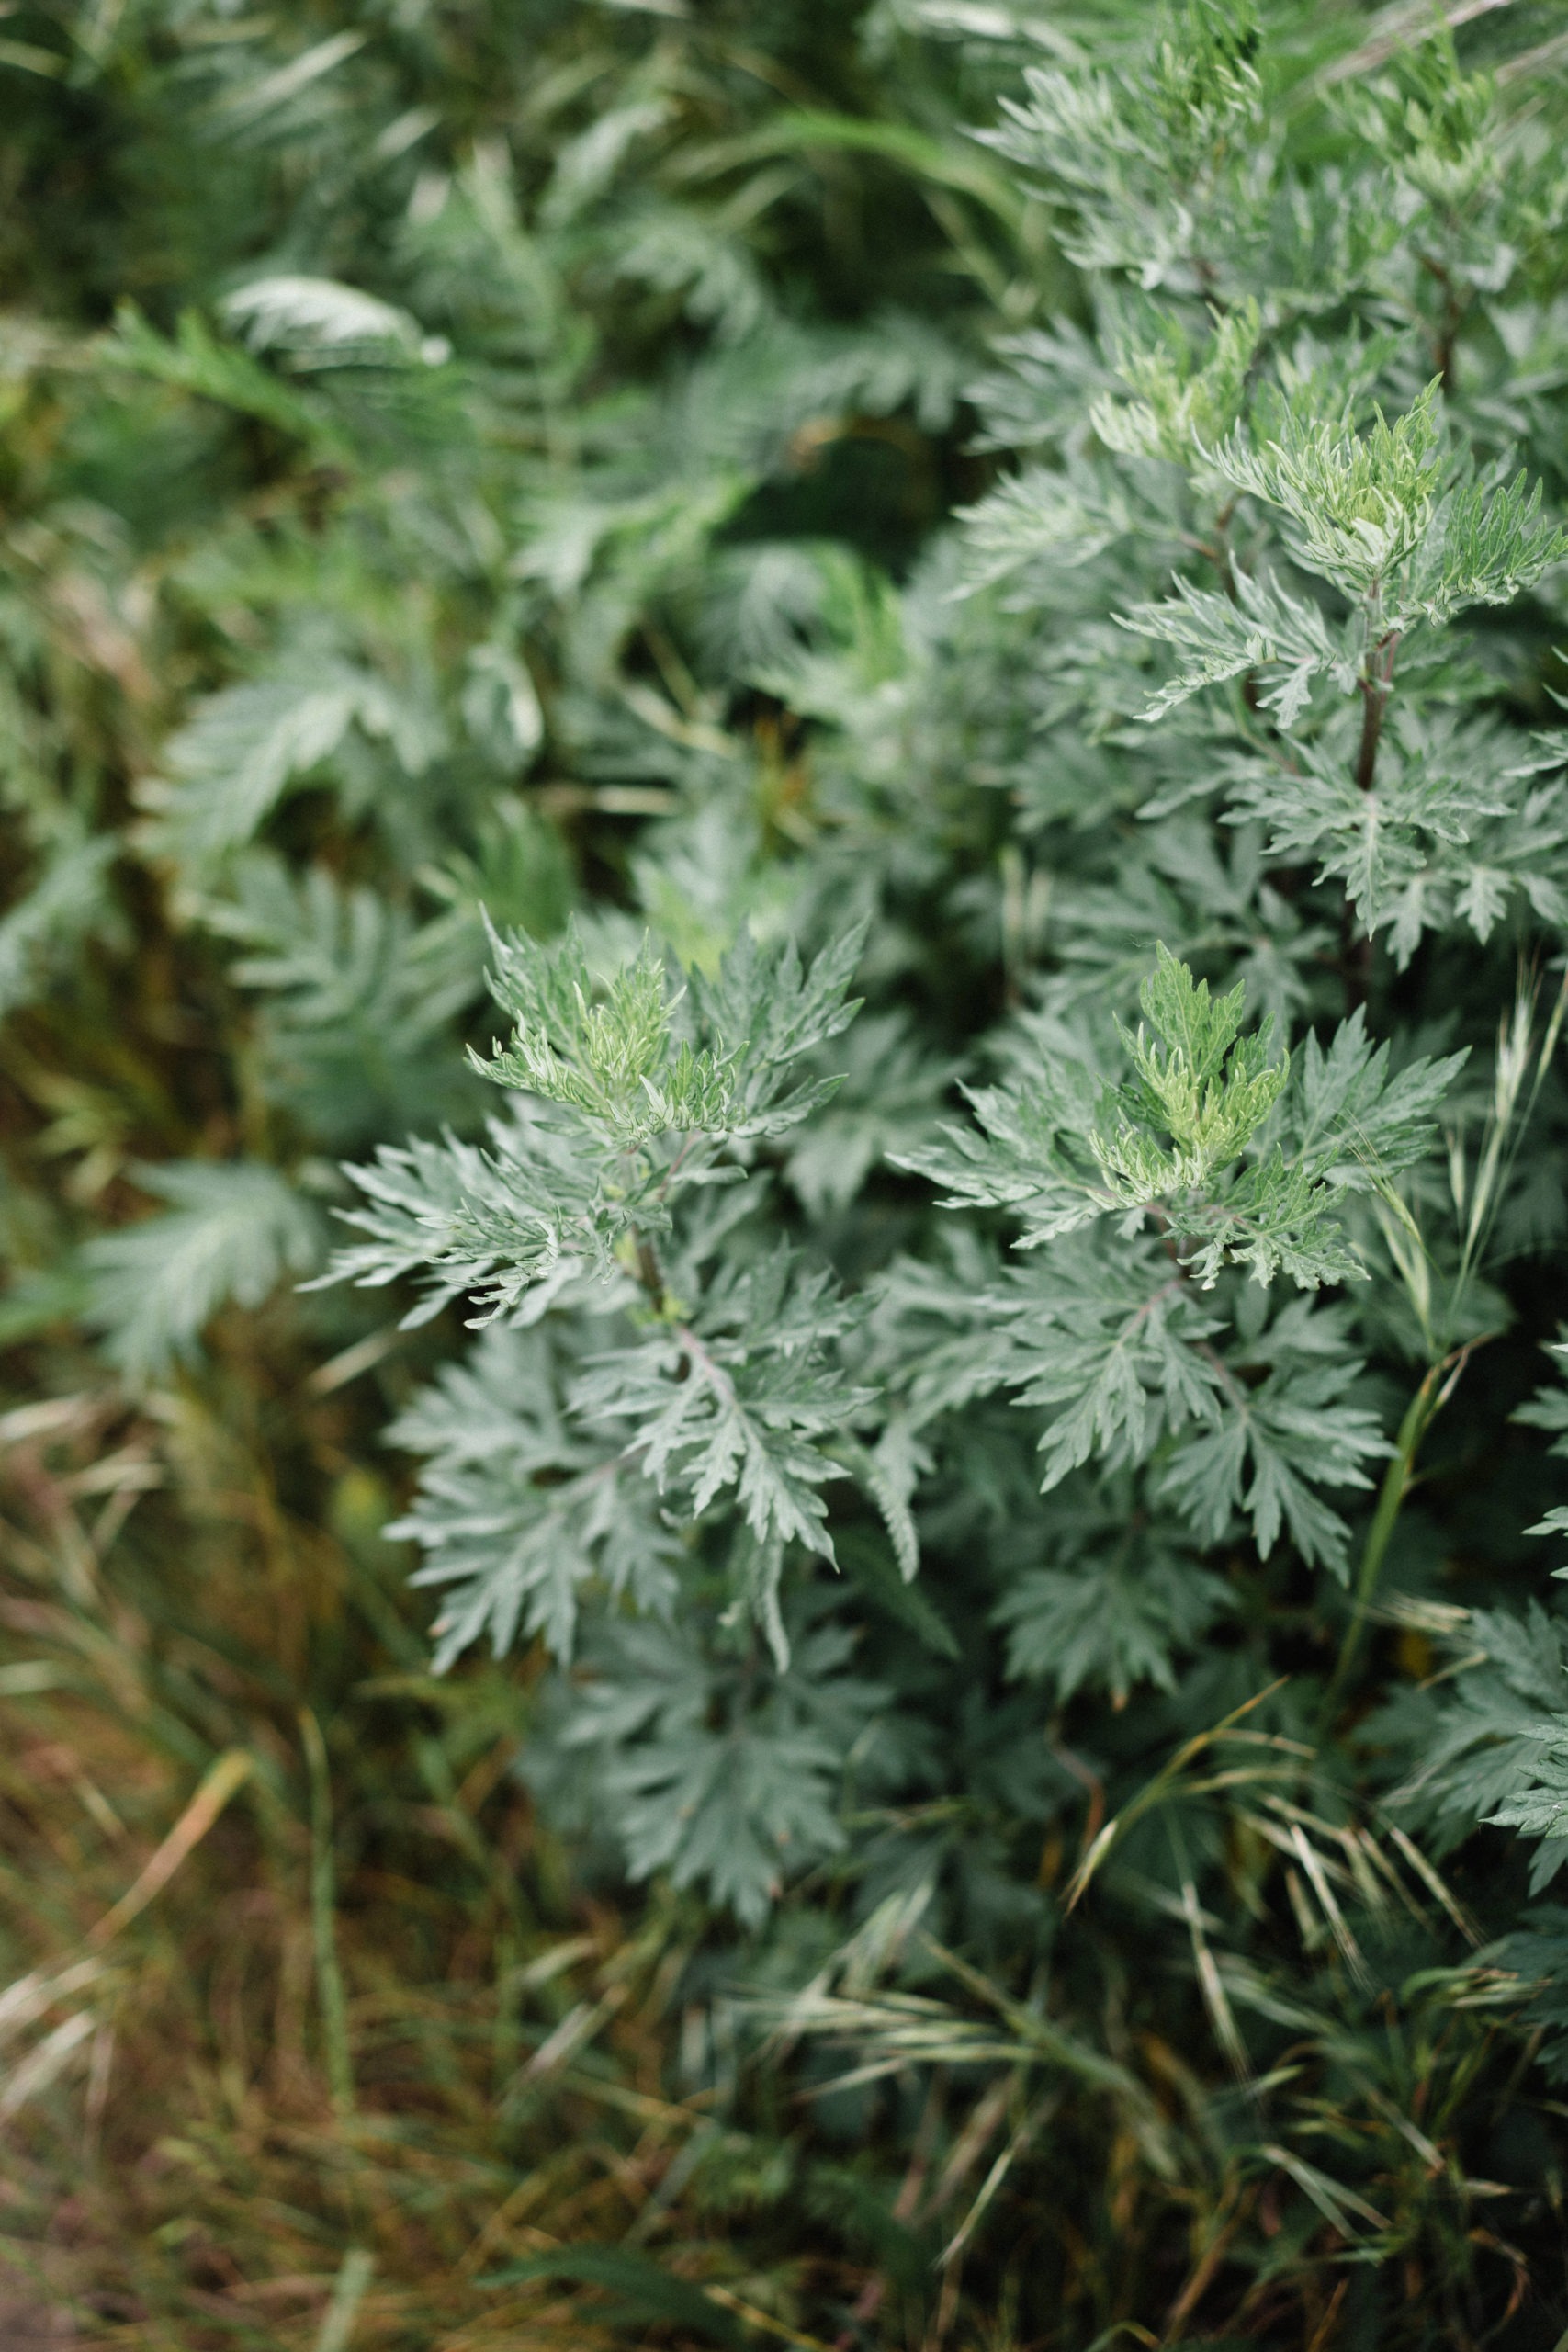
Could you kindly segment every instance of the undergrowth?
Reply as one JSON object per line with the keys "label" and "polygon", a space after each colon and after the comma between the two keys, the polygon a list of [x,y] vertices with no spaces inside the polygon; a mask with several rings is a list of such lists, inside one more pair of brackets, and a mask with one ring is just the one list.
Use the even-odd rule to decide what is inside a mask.
{"label": "undergrowth", "polygon": [[[7,1533],[1,1617],[16,1662],[2,1673],[8,1987],[4,2002],[7,2325],[79,2330],[140,2345],[592,2343],[592,2324],[548,2289],[524,2295],[485,2283],[494,2270],[578,2236],[619,2238],[638,2222],[705,2113],[669,2096],[663,2062],[672,1970],[694,1927],[667,1907],[630,1925],[611,1907],[572,1902],[506,1769],[516,1742],[514,1701],[504,1681],[432,1686],[377,1554],[370,1473],[346,1474],[333,1532],[294,1516],[261,1430],[234,1424],[247,1410],[239,1381],[226,1395],[148,1420],[89,1392],[12,1412],[3,1431]],[[750,2285],[742,2267],[696,2245],[699,2273],[719,2259],[731,2292]],[[137,1540],[113,1534],[134,1505]]]}

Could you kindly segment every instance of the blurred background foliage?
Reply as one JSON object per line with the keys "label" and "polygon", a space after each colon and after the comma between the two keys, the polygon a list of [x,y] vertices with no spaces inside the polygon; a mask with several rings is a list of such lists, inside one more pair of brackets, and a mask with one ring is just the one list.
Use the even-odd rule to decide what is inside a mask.
{"label": "blurred background foliage", "polygon": [[[1010,0],[340,0],[267,12],[199,0],[63,0],[0,17],[0,1013],[4,1382],[0,1466],[0,2325],[148,2346],[754,2344],[1009,2347],[1027,2281],[1047,2273],[1058,2346],[1183,2341],[1241,2230],[1258,2249],[1238,2341],[1326,2346],[1348,2274],[1235,2176],[1191,2051],[1146,2047],[1183,2154],[1131,2095],[1054,2149],[1073,2207],[953,2259],[953,2233],[992,2165],[1006,2098],[964,2107],[945,2069],[992,1993],[959,1962],[927,2014],[871,2020],[938,2063],[874,2141],[852,2094],[808,2101],[828,2060],[761,2067],[726,1926],[667,1891],[628,1910],[543,1830],[513,1765],[534,1659],[430,1677],[423,1603],[383,1531],[408,1491],[382,1433],[450,1343],[457,1318],[407,1334],[372,1296],[294,1288],[321,1265],[343,1155],[480,1113],[456,1046],[487,1039],[480,910],[547,936],[574,907],[607,953],[652,919],[683,956],[710,956],[744,910],[765,936],[809,892],[852,910],[867,837],[908,891],[940,866],[955,891],[949,932],[881,936],[925,1046],[884,1011],[851,1041],[864,1065],[792,1184],[813,1214],[838,1216],[868,1162],[929,1121],[962,1043],[1015,994],[1042,912],[1009,840],[1007,803],[954,780],[1011,773],[1006,636],[952,617],[938,525],[992,480],[966,399],[998,326],[1018,335],[1076,301],[1043,211],[967,133],[1034,58],[1115,51],[1147,24],[1140,0],[1076,11]],[[1394,2029],[1377,2014],[1298,2017],[1301,2064],[1417,2184],[1442,2176],[1411,2295],[1457,2298],[1483,2245],[1511,2321],[1527,2268],[1438,2130],[1485,2082],[1476,2139],[1530,2196],[1538,2241],[1561,2232],[1561,2138],[1513,2097],[1526,2060],[1493,2033],[1495,1983],[1481,1962],[1430,1973]],[[1384,56],[1425,13],[1326,6],[1290,17],[1294,72]],[[1461,9],[1475,55],[1552,60],[1560,8]],[[882,1261],[910,1211],[894,1185],[842,1225],[840,1257]],[[908,643],[942,611],[945,654],[922,688]],[[1111,2037],[1139,1952],[1102,1953]],[[810,718],[840,731],[810,759]]]}
{"label": "blurred background foliage", "polygon": [[[864,2179],[804,2163],[795,2117],[741,2081],[741,2028],[702,1956],[712,1929],[695,1906],[656,1897],[629,1917],[579,1884],[511,1771],[528,1666],[433,1679],[401,1551],[380,1535],[404,1490],[381,1433],[446,1335],[403,1337],[355,1296],[298,1297],[338,1193],[333,1157],[477,1108],[453,1042],[480,1033],[480,907],[548,933],[575,902],[635,905],[639,836],[684,794],[739,811],[716,856],[768,898],[766,845],[798,844],[802,773],[775,699],[725,689],[836,598],[851,628],[875,628],[875,566],[902,567],[977,471],[960,412],[978,304],[1044,250],[1042,230],[958,126],[998,69],[919,17],[791,1],[635,8],[547,0],[243,9],[181,0],[9,9],[0,24],[0,688],[3,1334],[0,1847],[0,2338],[98,2336],[151,2346],[802,2342],[816,2305],[874,2313],[889,2278],[924,2311],[929,2249]],[[585,2262],[498,2284],[510,2267],[586,2245]],[[729,918],[674,885],[689,935]]]}

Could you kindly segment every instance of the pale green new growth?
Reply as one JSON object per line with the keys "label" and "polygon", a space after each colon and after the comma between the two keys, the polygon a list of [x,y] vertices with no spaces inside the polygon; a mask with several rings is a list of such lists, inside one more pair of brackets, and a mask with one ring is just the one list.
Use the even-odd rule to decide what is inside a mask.
{"label": "pale green new growth", "polygon": [[1102,395],[1089,413],[1096,437],[1108,448],[1126,455],[1155,457],[1186,467],[1232,429],[1241,411],[1248,372],[1259,342],[1263,322],[1256,301],[1247,300],[1215,319],[1206,349],[1196,350],[1178,317],[1159,316],[1160,340],[1141,346],[1130,337],[1117,357],[1117,372],[1135,398],[1122,404]]}
{"label": "pale green new growth", "polygon": [[[653,1238],[670,1227],[674,1202],[689,1189],[739,1181],[746,1146],[788,1132],[833,1094],[836,1079],[799,1077],[801,1059],[843,1030],[857,1008],[845,1000],[860,937],[853,932],[804,971],[793,945],[769,957],[744,933],[711,980],[694,969],[676,990],[652,947],[596,985],[574,930],[557,946],[491,933],[492,994],[517,1023],[511,1042],[473,1061],[480,1074],[524,1098],[512,1120],[491,1122],[488,1149],[456,1141],[382,1149],[374,1164],[351,1171],[367,1204],[345,1215],[367,1239],[340,1253],[335,1278],[384,1283],[417,1268],[428,1269],[431,1299],[408,1318],[418,1322],[467,1292],[487,1317],[517,1307],[535,1285],[587,1272],[613,1283]],[[660,1313],[668,1303],[657,1280],[650,1290]]]}
{"label": "pale green new growth", "polygon": [[1059,1062],[1025,1086],[979,1091],[972,1097],[983,1134],[948,1128],[945,1143],[900,1160],[950,1188],[949,1202],[1010,1208],[1024,1225],[1021,1247],[1037,1247],[1112,1211],[1151,1214],[1185,1273],[1210,1288],[1226,1265],[1248,1265],[1261,1284],[1282,1272],[1304,1288],[1365,1277],[1365,1266],[1342,1221],[1341,1194],[1382,1186],[1430,1148],[1437,1105],[1463,1058],[1415,1063],[1390,1081],[1386,1048],[1371,1049],[1359,1017],[1342,1025],[1325,1057],[1310,1038],[1301,1077],[1284,1105],[1290,1061],[1270,1061],[1271,1017],[1253,1035],[1242,1036],[1243,986],[1218,1001],[1164,947],[1139,996],[1147,1028],[1119,1032],[1134,1073],[1132,1084],[1097,1087],[1082,1066]]}
{"label": "pale green new growth", "polygon": [[[852,933],[803,976],[793,945],[771,961],[761,956],[748,933],[724,959],[716,980],[690,971],[683,989],[671,992],[662,958],[647,944],[635,964],[611,974],[596,993],[574,931],[560,946],[545,950],[520,933],[505,941],[491,933],[491,993],[518,1023],[512,1043],[474,1065],[498,1084],[572,1107],[629,1153],[670,1131],[744,1141],[781,1134],[828,1101],[839,1081],[829,1078],[786,1086],[794,1063],[848,1026],[859,1006],[845,997],[861,938]],[[681,1032],[693,1025],[700,1043]]]}
{"label": "pale green new growth", "polygon": [[510,1043],[474,1063],[481,1074],[523,1098],[513,1122],[492,1122],[488,1149],[449,1139],[390,1151],[354,1174],[367,1204],[344,1215],[367,1239],[339,1253],[333,1275],[376,1285],[423,1270],[434,1295],[404,1319],[415,1323],[466,1293],[486,1321],[536,1318],[571,1289],[644,1329],[581,1365],[570,1396],[575,1422],[606,1437],[583,1455],[553,1417],[547,1462],[559,1482],[531,1495],[527,1478],[468,1458],[444,1419],[411,1426],[443,1454],[425,1503],[405,1523],[433,1554],[426,1579],[458,1588],[441,1623],[444,1664],[486,1629],[501,1649],[521,1630],[545,1632],[558,1653],[570,1646],[581,1586],[592,1577],[647,1603],[665,1590],[667,1542],[628,1537],[624,1495],[640,1477],[695,1522],[729,1497],[745,1536],[734,1557],[735,1579],[782,1665],[790,1653],[778,1592],[788,1546],[833,1559],[822,1485],[854,1475],[908,1549],[908,1510],[852,1433],[874,1393],[848,1384],[828,1350],[857,1317],[828,1274],[807,1271],[785,1244],[756,1264],[709,1264],[747,1196],[729,1210],[709,1204],[712,1187],[742,1184],[749,1148],[788,1133],[832,1096],[835,1079],[799,1077],[802,1059],[841,1033],[857,1009],[846,995],[862,934],[853,930],[804,971],[793,945],[768,956],[745,933],[712,976],[690,969],[677,989],[653,946],[596,981],[574,928],[554,947],[491,933],[492,995],[517,1023]]}
{"label": "pale green new growth", "polygon": [[1192,275],[1183,232],[1190,234],[1193,215],[1235,191],[1247,139],[1257,136],[1262,91],[1254,61],[1259,40],[1258,19],[1251,6],[1225,6],[1221,0],[1190,0],[1172,12],[1147,62],[1115,74],[1031,68],[1026,72],[1027,103],[1003,98],[1001,128],[983,135],[1004,154],[1061,187],[1059,230],[1066,252],[1088,268],[1135,270],[1145,288],[1171,278],[1185,286]]}
{"label": "pale green new growth", "polygon": [[[1271,1017],[1252,1036],[1239,1035],[1246,989],[1240,982],[1224,999],[1212,1003],[1207,981],[1201,982],[1161,944],[1155,971],[1144,981],[1139,1001],[1153,1038],[1141,1023],[1134,1037],[1119,1023],[1119,1033],[1137,1072],[1137,1085],[1123,1095],[1143,1125],[1122,1124],[1111,1141],[1097,1138],[1096,1150],[1122,1199],[1153,1201],[1180,1193],[1201,1191],[1244,1151],[1279,1098],[1289,1076],[1289,1057],[1270,1064]],[[1173,1148],[1165,1152],[1151,1142],[1147,1127],[1168,1132]]]}
{"label": "pale green new growth", "polygon": [[1437,409],[1438,385],[1429,383],[1413,407],[1390,424],[1378,408],[1370,431],[1357,435],[1343,418],[1317,419],[1287,409],[1278,436],[1255,448],[1238,435],[1207,453],[1220,475],[1235,488],[1277,506],[1291,519],[1291,550],[1297,561],[1354,599],[1391,582],[1421,542],[1433,522],[1443,462]]}

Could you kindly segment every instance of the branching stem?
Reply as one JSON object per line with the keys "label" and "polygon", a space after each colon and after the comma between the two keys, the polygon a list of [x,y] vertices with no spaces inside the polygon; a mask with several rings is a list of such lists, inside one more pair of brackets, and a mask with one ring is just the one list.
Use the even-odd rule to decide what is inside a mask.
{"label": "branching stem", "polygon": [[1393,667],[1400,633],[1390,630],[1375,644],[1359,683],[1362,702],[1362,725],[1354,776],[1359,789],[1365,793],[1372,790],[1382,726],[1391,694]]}

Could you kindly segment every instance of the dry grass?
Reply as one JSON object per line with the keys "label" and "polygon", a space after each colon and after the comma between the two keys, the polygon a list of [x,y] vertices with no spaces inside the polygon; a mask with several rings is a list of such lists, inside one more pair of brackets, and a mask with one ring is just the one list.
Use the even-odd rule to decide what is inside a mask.
{"label": "dry grass", "polygon": [[[179,2346],[586,2346],[604,2338],[580,2288],[483,2285],[495,2269],[558,2245],[671,2231],[659,2187],[706,2110],[664,2096],[671,1993],[687,1958],[680,1917],[655,1903],[634,1936],[611,1911],[568,1898],[510,1764],[518,1734],[519,1675],[482,1667],[448,1686],[430,1683],[374,1526],[386,1505],[373,1473],[340,1456],[321,1530],[288,1514],[263,1438],[235,1420],[250,1376],[135,1409],[93,1388],[0,1417],[0,2342],[105,2339],[162,2352]],[[737,2275],[737,2257],[691,2243],[662,2257],[718,2278],[721,2312],[773,2289]],[[331,1469],[334,1433],[323,1406],[310,1430]]]}

